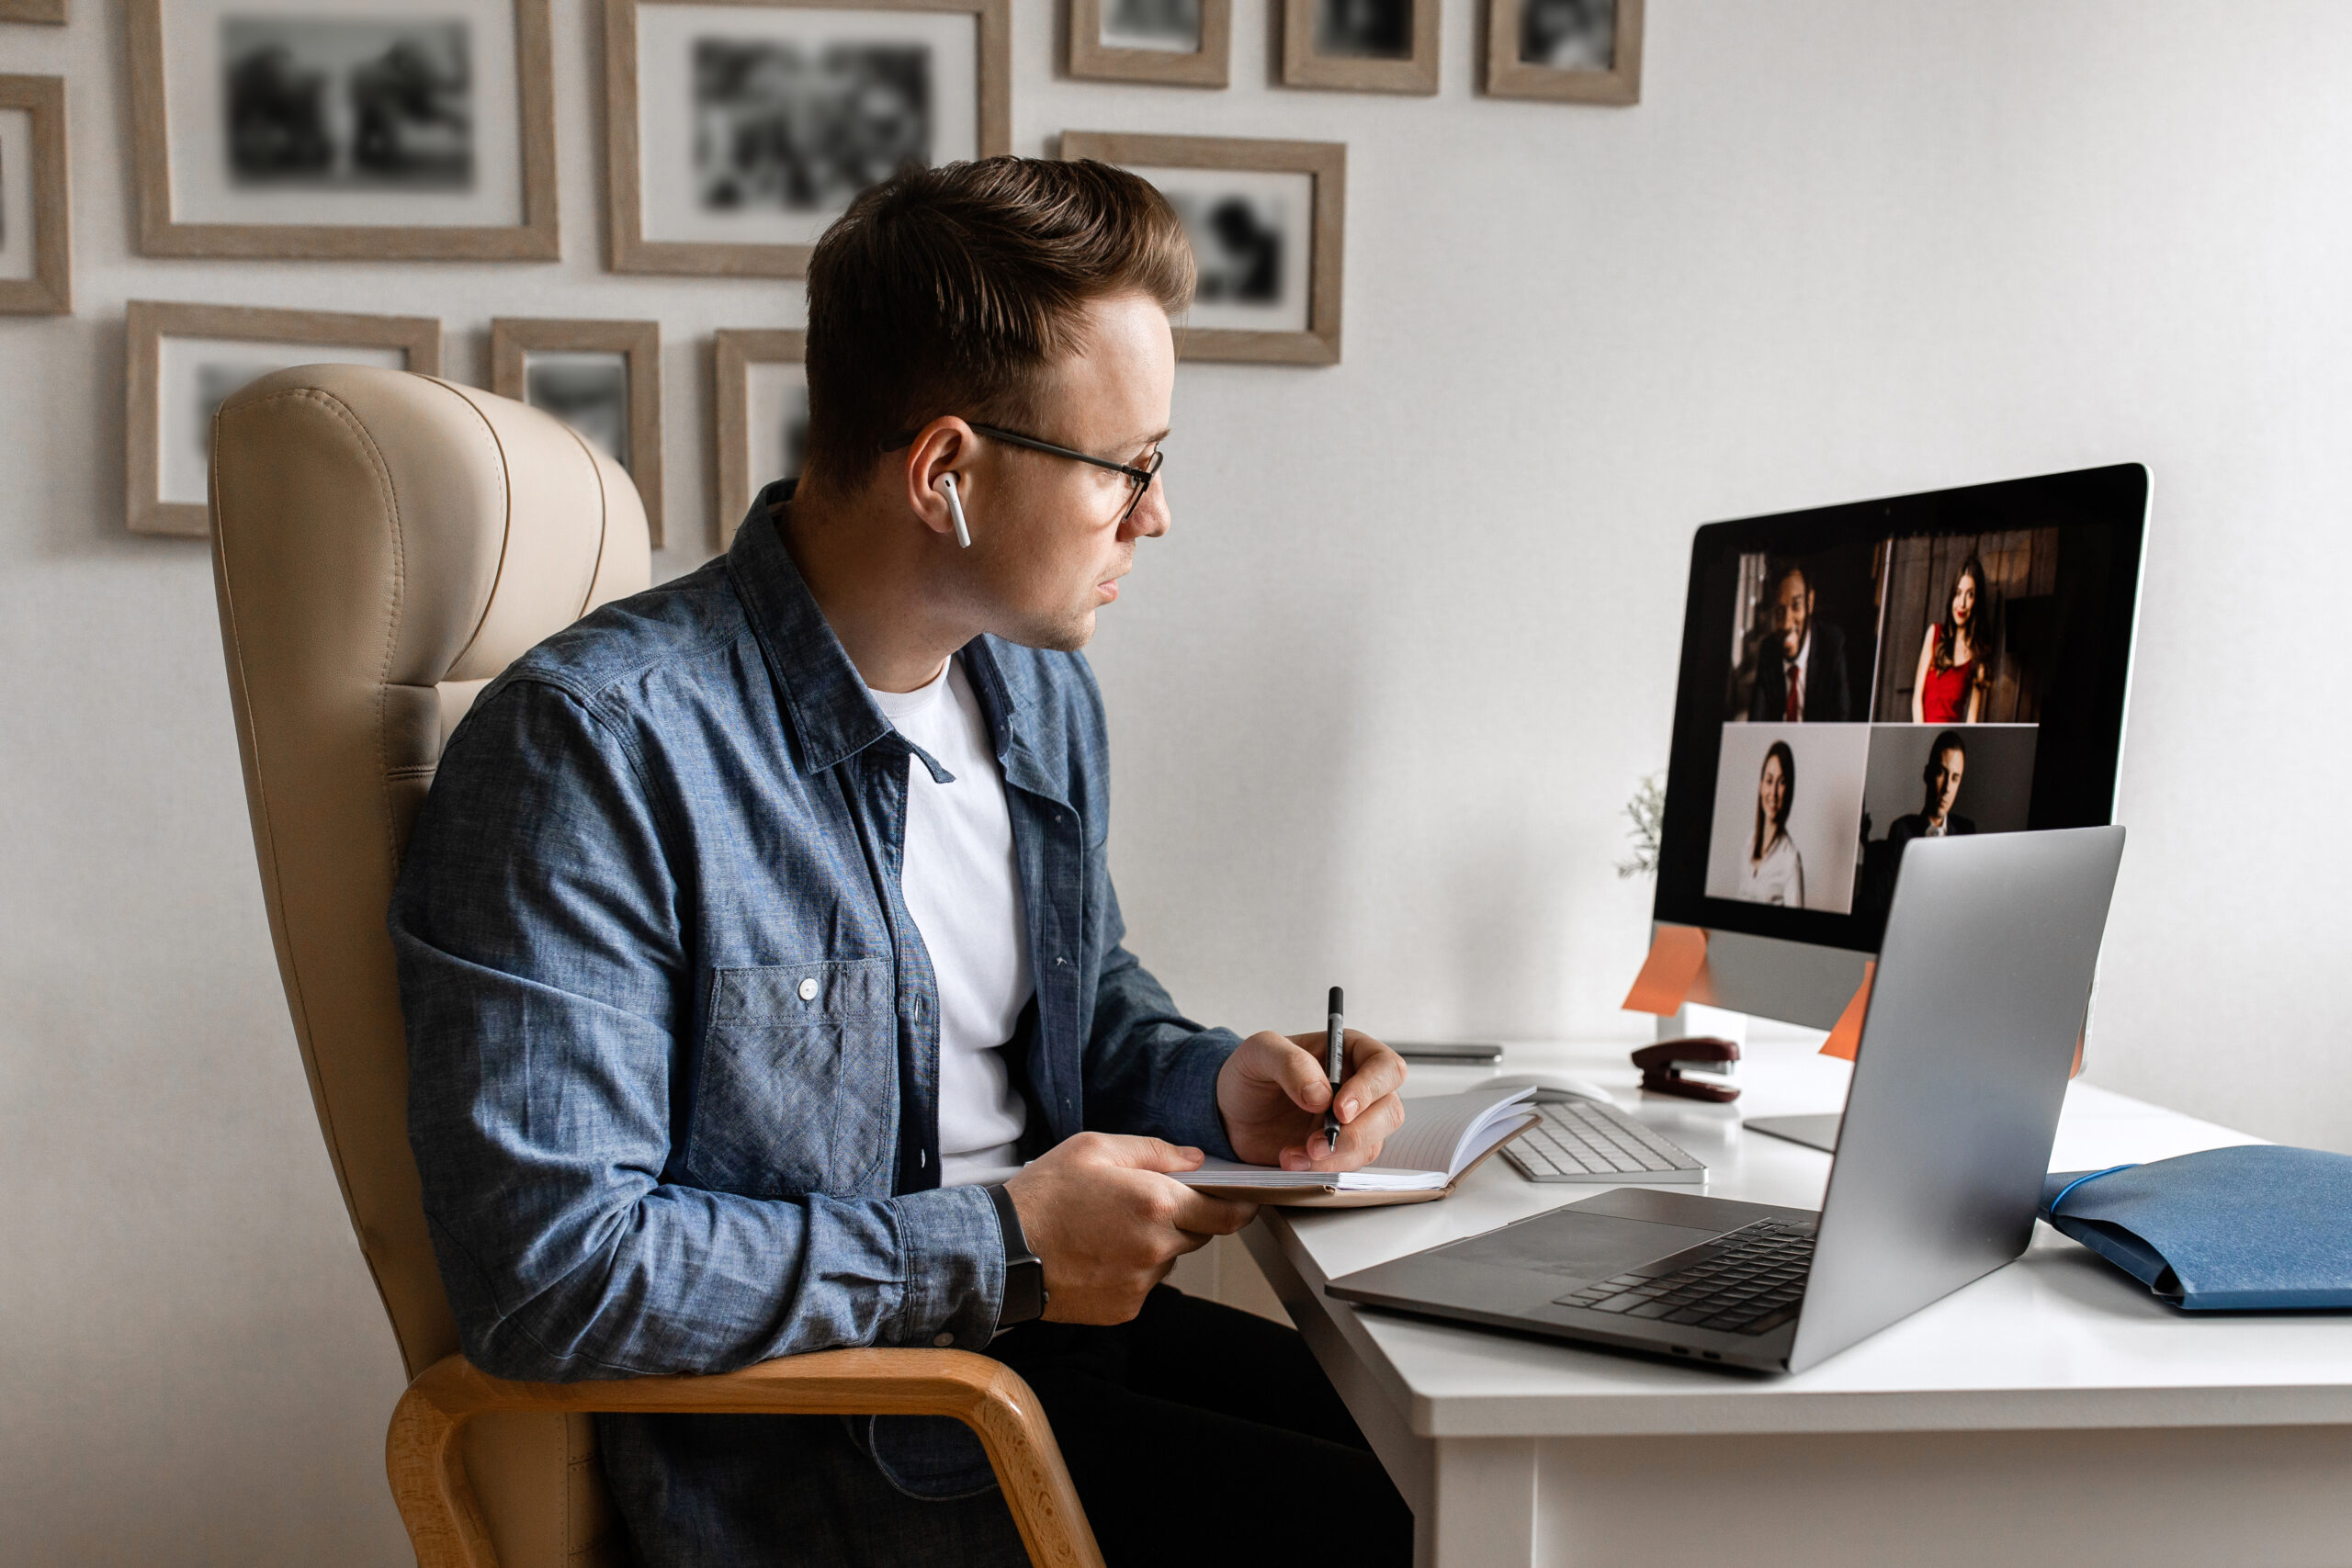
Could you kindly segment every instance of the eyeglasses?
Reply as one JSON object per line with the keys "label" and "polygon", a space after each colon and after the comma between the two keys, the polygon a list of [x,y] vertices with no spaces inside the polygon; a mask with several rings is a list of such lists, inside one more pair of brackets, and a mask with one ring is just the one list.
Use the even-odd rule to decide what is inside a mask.
{"label": "eyeglasses", "polygon": [[[1103,458],[1001,427],[973,422],[969,427],[978,434],[1012,445],[1115,472],[1125,478],[1131,491],[1130,501],[1119,514],[1118,523],[1123,525],[1136,512],[1165,459],[1165,449],[1155,449],[1140,467]],[[881,450],[893,451],[911,445],[920,432],[906,432],[886,443]]]}

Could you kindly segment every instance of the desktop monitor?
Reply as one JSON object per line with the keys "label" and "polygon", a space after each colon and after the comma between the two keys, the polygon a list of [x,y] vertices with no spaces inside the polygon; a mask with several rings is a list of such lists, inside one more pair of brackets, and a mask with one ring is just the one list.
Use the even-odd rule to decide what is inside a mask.
{"label": "desktop monitor", "polygon": [[2113,820],[2149,486],[2146,469],[2135,463],[1710,525],[1694,538],[1654,910],[1657,921],[1704,927],[1710,933],[1707,968],[1692,1001],[1826,1030],[1836,1022],[1879,944],[1903,848],[1918,836],[2102,826]]}

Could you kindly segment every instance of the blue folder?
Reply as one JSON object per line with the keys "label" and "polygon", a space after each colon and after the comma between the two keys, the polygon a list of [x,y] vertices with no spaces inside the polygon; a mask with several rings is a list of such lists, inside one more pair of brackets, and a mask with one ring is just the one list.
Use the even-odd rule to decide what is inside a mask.
{"label": "blue folder", "polygon": [[2352,1308],[2352,1156],[2277,1145],[2242,1145],[2102,1171],[2051,1173],[2046,1179],[2040,1215],[2057,1228],[2187,1311],[2228,1311]]}

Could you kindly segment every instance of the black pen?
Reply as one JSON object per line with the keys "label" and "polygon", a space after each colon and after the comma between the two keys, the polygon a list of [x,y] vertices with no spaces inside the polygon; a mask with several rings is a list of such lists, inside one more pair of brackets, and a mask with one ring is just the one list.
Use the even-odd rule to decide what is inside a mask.
{"label": "black pen", "polygon": [[1344,1046],[1343,996],[1341,987],[1335,986],[1329,989],[1327,1022],[1327,1069],[1332,1098],[1324,1117],[1323,1131],[1329,1153],[1335,1153],[1340,1127],[1338,1112],[1338,1095],[1345,1066]]}

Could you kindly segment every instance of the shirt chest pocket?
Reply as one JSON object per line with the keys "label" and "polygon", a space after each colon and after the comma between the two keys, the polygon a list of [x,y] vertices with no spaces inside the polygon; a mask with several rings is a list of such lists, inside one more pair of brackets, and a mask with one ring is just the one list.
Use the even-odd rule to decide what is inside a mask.
{"label": "shirt chest pocket", "polygon": [[886,1190],[896,1116],[896,1038],[890,960],[876,959],[716,969],[711,973],[707,1021],[698,1057],[686,1168],[695,1180],[713,1190],[750,1196],[859,1195],[879,1171]]}

